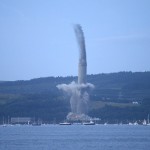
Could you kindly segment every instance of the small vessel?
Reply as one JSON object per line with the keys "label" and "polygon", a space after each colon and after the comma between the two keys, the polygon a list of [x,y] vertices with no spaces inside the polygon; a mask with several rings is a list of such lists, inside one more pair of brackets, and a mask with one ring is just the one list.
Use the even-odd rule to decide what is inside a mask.
{"label": "small vessel", "polygon": [[41,126],[41,123],[35,123],[35,122],[31,125],[34,126]]}
{"label": "small vessel", "polygon": [[134,125],[138,125],[137,121],[132,124]]}
{"label": "small vessel", "polygon": [[96,124],[92,121],[88,122],[84,122],[83,125],[94,125]]}
{"label": "small vessel", "polygon": [[129,122],[128,125],[134,125],[134,123]]}
{"label": "small vessel", "polygon": [[149,115],[148,113],[147,124],[148,125],[150,125],[149,119]]}
{"label": "small vessel", "polygon": [[62,122],[64,123],[59,123],[59,125],[71,125],[71,123],[67,122]]}
{"label": "small vessel", "polygon": [[144,125],[147,125],[147,123],[145,119],[144,120],[142,124]]}
{"label": "small vessel", "polygon": [[3,122],[2,127],[7,127],[6,123],[5,125],[4,116],[3,118]]}
{"label": "small vessel", "polygon": [[7,127],[7,125],[5,124],[3,124],[2,127]]}
{"label": "small vessel", "polygon": [[149,119],[149,115],[148,113],[147,122],[144,118],[143,125],[150,125]]}

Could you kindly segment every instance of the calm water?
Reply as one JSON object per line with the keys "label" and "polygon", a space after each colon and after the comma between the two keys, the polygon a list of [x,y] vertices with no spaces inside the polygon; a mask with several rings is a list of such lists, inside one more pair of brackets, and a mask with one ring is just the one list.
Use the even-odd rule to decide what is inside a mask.
{"label": "calm water", "polygon": [[47,126],[16,126],[4,127],[0,127],[0,150],[150,150],[150,126],[139,126],[119,125],[105,125],[107,126],[101,125],[90,126],[78,125],[65,126],[55,125],[51,125]]}

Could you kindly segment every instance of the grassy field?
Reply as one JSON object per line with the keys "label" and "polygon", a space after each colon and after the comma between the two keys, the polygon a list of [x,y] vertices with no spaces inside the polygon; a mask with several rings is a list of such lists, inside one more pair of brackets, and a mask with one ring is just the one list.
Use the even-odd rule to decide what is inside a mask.
{"label": "grassy field", "polygon": [[8,104],[12,102],[22,98],[22,96],[18,94],[0,94],[0,105],[3,105]]}
{"label": "grassy field", "polygon": [[105,107],[106,105],[109,106],[117,107],[121,108],[130,107],[135,107],[139,106],[139,104],[125,103],[119,103],[111,102],[97,101],[90,101],[90,102],[89,106],[90,104],[90,110],[95,109],[99,109]]}

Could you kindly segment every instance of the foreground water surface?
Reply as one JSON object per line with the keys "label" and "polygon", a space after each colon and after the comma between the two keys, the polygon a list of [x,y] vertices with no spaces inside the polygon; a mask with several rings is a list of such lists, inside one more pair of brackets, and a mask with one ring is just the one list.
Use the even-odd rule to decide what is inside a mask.
{"label": "foreground water surface", "polygon": [[66,126],[54,125],[47,125],[43,126],[14,126],[0,127],[0,150],[117,150],[150,150],[150,126],[144,126],[136,125],[138,126],[120,125],[95,125],[91,126],[77,125]]}

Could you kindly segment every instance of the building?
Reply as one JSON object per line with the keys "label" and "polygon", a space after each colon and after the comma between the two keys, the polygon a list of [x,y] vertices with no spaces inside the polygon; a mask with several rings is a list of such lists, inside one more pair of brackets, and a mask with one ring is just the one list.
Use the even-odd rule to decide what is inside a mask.
{"label": "building", "polygon": [[27,124],[31,123],[33,119],[29,117],[11,117],[11,123],[14,124]]}

